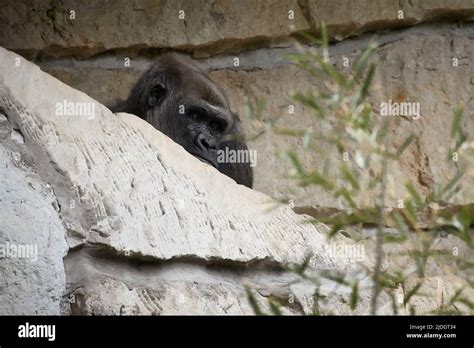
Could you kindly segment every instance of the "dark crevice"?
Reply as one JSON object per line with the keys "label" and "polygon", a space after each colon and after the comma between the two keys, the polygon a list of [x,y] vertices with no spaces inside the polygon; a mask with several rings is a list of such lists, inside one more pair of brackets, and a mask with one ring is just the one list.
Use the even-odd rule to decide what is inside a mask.
{"label": "dark crevice", "polygon": [[254,259],[247,261],[238,261],[216,257],[210,257],[205,259],[196,255],[182,255],[173,257],[166,259],[160,259],[154,256],[149,255],[145,255],[139,252],[131,251],[119,251],[108,245],[100,243],[91,243],[78,247],[73,250],[71,249],[68,257],[79,252],[84,253],[91,257],[106,260],[114,260],[117,262],[123,262],[136,267],[147,266],[160,266],[177,263],[184,263],[204,266],[208,268],[222,268],[238,270],[263,270],[276,271],[283,270],[284,266],[280,263],[268,257],[260,259]]}

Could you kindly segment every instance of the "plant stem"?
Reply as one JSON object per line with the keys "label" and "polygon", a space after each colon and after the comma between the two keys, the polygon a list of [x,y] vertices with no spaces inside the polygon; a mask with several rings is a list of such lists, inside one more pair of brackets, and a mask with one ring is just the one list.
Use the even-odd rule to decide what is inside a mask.
{"label": "plant stem", "polygon": [[387,163],[386,159],[387,158],[383,157],[382,164],[382,169],[381,188],[379,200],[377,204],[378,216],[378,225],[376,235],[376,241],[375,252],[376,258],[373,278],[374,282],[373,295],[371,301],[371,314],[376,316],[377,312],[377,301],[381,290],[379,277],[380,278],[381,267],[383,258],[383,239],[384,217],[384,212],[386,189]]}

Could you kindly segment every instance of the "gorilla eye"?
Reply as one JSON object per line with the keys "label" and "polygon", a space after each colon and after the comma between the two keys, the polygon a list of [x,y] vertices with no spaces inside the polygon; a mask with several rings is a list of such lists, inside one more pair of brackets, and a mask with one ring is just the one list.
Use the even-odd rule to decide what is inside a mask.
{"label": "gorilla eye", "polygon": [[220,126],[218,122],[213,121],[210,123],[210,127],[211,129],[217,131],[215,130],[220,130]]}
{"label": "gorilla eye", "polygon": [[166,93],[166,89],[164,85],[160,83],[159,83],[152,87],[150,94],[150,104],[154,105],[158,102],[164,97]]}
{"label": "gorilla eye", "polygon": [[194,121],[196,121],[200,122],[205,118],[199,110],[192,110],[187,114],[188,116],[188,117]]}

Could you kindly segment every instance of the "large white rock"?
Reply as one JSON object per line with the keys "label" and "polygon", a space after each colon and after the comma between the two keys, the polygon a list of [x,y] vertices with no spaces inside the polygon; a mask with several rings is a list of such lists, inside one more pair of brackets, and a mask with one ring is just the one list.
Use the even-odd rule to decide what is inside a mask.
{"label": "large white rock", "polygon": [[19,168],[15,161],[16,153],[9,151],[0,145],[0,315],[31,315],[60,314],[60,301],[66,289],[66,280],[63,261],[67,248],[64,229],[58,216],[56,202],[50,186],[45,183],[34,173],[27,168]]}
{"label": "large white rock", "polygon": [[[308,253],[313,253],[312,266],[321,269],[346,269],[352,261],[336,259],[328,252],[326,239],[316,225],[303,223],[308,218],[295,214],[288,206],[279,206],[267,196],[239,185],[213,168],[198,161],[177,144],[137,117],[126,114],[113,115],[109,110],[86,95],[67,86],[12,52],[0,48],[0,107],[5,115],[2,119],[0,177],[0,240],[39,244],[39,262],[33,266],[25,260],[1,259],[0,267],[9,281],[2,286],[1,313],[18,314],[28,313],[55,314],[59,312],[59,298],[63,297],[61,312],[89,314],[252,313],[242,285],[247,282],[254,289],[262,289],[260,298],[274,296],[274,288],[284,300],[291,294],[291,285],[284,285],[295,277],[279,267],[288,263],[301,262]],[[78,109],[66,116],[59,113],[59,105],[88,106],[94,113],[80,115]],[[315,285],[308,284],[298,289],[298,296],[311,296]],[[70,249],[64,265],[61,260],[67,250],[65,239]],[[300,313],[305,309],[295,306],[294,313]]]}

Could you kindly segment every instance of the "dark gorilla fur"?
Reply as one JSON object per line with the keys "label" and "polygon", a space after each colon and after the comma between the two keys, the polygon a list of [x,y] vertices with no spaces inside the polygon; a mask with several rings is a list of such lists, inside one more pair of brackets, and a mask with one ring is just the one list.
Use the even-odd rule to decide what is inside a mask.
{"label": "dark gorilla fur", "polygon": [[248,150],[245,142],[241,140],[243,136],[238,116],[230,110],[229,101],[223,90],[208,77],[203,69],[194,61],[186,56],[175,54],[166,54],[158,59],[140,78],[132,89],[128,99],[115,105],[111,108],[113,112],[127,112],[138,116],[146,121],[181,145],[190,153],[201,160],[215,167],[224,174],[234,179],[238,183],[252,188],[253,178],[252,169],[249,163],[217,163],[217,151],[226,149],[233,150]]}

